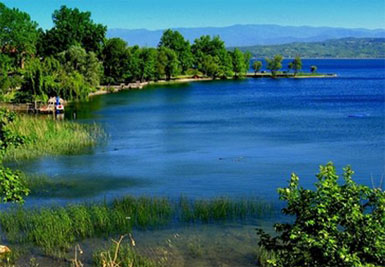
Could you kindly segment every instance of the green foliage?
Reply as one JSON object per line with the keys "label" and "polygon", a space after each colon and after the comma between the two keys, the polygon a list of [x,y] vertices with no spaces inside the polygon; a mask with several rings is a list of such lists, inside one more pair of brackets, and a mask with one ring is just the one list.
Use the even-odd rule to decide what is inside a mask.
{"label": "green foliage", "polygon": [[159,47],[158,51],[157,72],[159,78],[160,78],[165,76],[166,80],[170,80],[172,76],[174,76],[178,74],[178,66],[179,62],[177,56],[177,54],[172,50],[168,48],[164,47]]}
{"label": "green foliage", "polygon": [[297,55],[293,61],[289,63],[289,68],[294,70],[294,75],[296,75],[302,68],[302,61],[300,57],[298,56]]}
{"label": "green foliage", "polygon": [[262,66],[262,62],[260,61],[254,61],[252,66],[255,73],[255,74],[261,70]]}
{"label": "green foliage", "polygon": [[312,73],[316,73],[317,71],[317,66],[313,65],[310,67],[311,74]]}
{"label": "green foliage", "polygon": [[37,23],[32,21],[29,15],[26,13],[14,8],[12,9],[8,8],[2,3],[0,3],[0,52],[9,56],[13,59],[12,65],[17,66],[22,66],[25,57],[32,56],[35,52],[35,46],[38,38]]}
{"label": "green foliage", "polygon": [[267,63],[267,69],[269,69],[272,73],[273,78],[275,76],[276,76],[277,71],[279,71],[282,67],[282,63],[283,57],[280,55],[275,55],[272,59],[268,58],[265,59]]}
{"label": "green foliage", "polygon": [[189,41],[186,41],[182,35],[178,31],[174,31],[168,28],[163,34],[159,43],[158,47],[165,47],[170,49],[174,51],[177,55],[178,60],[179,64],[178,63],[179,72],[183,74],[190,68],[192,67],[193,63],[193,56],[191,51],[191,47]]}
{"label": "green foliage", "polygon": [[23,197],[29,195],[29,190],[26,186],[26,182],[20,172],[9,169],[4,167],[2,163],[4,154],[12,147],[17,147],[21,145],[25,142],[25,137],[19,134],[10,128],[10,124],[16,119],[16,114],[2,109],[0,112],[0,198],[0,202],[23,202]]}
{"label": "green foliage", "polygon": [[228,51],[226,50],[224,42],[217,36],[212,38],[207,35],[206,36],[202,36],[198,39],[195,39],[194,43],[191,47],[194,58],[194,64],[197,69],[206,75],[210,76],[214,78],[218,76],[231,76],[233,69],[232,58]]}
{"label": "green foliage", "polygon": [[146,81],[155,80],[157,77],[156,69],[157,69],[157,50],[153,48],[142,48],[137,50],[138,66],[140,75],[139,80],[142,81]]}
{"label": "green foliage", "polygon": [[104,83],[108,84],[115,83],[123,82],[124,80],[128,78],[128,71],[130,64],[130,53],[127,46],[127,43],[123,40],[119,38],[112,38],[107,40],[103,48],[102,52],[102,56],[104,71]]}
{"label": "green foliage", "polygon": [[1,197],[0,202],[24,202],[24,197],[28,195],[30,191],[27,187],[24,179],[20,172],[12,170],[1,165],[0,168],[0,195]]}
{"label": "green foliage", "polygon": [[237,48],[233,51],[232,56],[233,70],[235,74],[236,77],[239,77],[244,75],[247,73],[249,66],[248,60],[250,60],[244,57],[246,56]]}
{"label": "green foliage", "polygon": [[98,54],[100,53],[104,41],[107,28],[101,24],[97,24],[92,21],[90,12],[80,12],[77,8],[73,9],[62,6],[59,10],[55,10],[52,17],[53,19],[54,27],[41,35],[41,40],[40,53],[43,55],[55,55],[60,52],[66,51],[72,46],[80,45],[82,47],[88,52],[92,51]]}
{"label": "green foliage", "polygon": [[259,245],[273,253],[275,257],[269,261],[271,266],[383,266],[385,262],[385,193],[380,189],[371,189],[366,186],[356,184],[352,179],[353,172],[349,166],[344,168],[343,181],[341,183],[332,163],[321,166],[315,191],[299,187],[299,179],[296,175],[292,174],[289,186],[278,190],[281,200],[287,201],[287,207],[282,210],[285,215],[294,216],[295,221],[291,223],[277,224],[275,228],[279,235],[273,238],[261,230],[257,231],[261,239]]}

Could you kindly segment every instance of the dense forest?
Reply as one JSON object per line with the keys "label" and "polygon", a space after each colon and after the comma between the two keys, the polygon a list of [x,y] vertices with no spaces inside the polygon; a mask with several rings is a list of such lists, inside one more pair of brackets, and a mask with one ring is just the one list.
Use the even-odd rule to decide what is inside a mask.
{"label": "dense forest", "polygon": [[335,39],[322,42],[316,42],[306,43],[298,42],[280,45],[262,45],[246,47],[240,47],[239,49],[243,51],[248,51],[258,57],[269,57],[280,54],[287,58],[293,58],[296,56],[300,56],[306,58],[385,58],[385,38],[344,38],[342,39]]}
{"label": "dense forest", "polygon": [[108,85],[141,81],[169,80],[182,75],[197,76],[203,76],[217,78],[240,77],[247,72],[251,55],[238,50],[228,51],[225,47],[225,43],[217,36],[203,36],[197,38],[192,45],[177,31],[168,30],[164,31],[157,48],[130,46],[123,40],[119,38],[106,38],[107,27],[92,20],[90,12],[84,12],[64,6],[54,12],[52,16],[54,26],[50,29],[46,30],[41,29],[36,22],[32,21],[28,14],[17,9],[10,9],[0,2],[0,101],[19,102],[47,101],[48,97],[58,95],[68,100],[88,98],[89,93],[96,90],[100,84]]}

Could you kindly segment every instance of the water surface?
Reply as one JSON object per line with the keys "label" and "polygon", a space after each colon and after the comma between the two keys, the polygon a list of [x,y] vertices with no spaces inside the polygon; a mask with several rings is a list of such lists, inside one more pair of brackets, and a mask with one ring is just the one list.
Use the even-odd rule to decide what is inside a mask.
{"label": "water surface", "polygon": [[[384,174],[385,150],[385,92],[385,69],[383,60],[304,60],[304,69],[308,69],[313,64],[317,65],[319,72],[337,73],[339,78],[317,79],[247,79],[239,81],[196,82],[188,84],[161,86],[94,97],[88,102],[76,104],[66,115],[70,118],[74,112],[79,122],[98,122],[104,127],[108,135],[107,143],[97,148],[91,154],[72,156],[49,157],[23,163],[21,168],[28,173],[44,173],[56,179],[91,181],[99,179],[113,182],[126,180],[138,182],[128,187],[121,186],[86,190],[96,190],[93,195],[79,193],[79,197],[71,200],[111,197],[127,194],[178,197],[182,194],[191,197],[207,198],[222,195],[237,197],[258,196],[272,200],[277,200],[276,188],[286,185],[291,172],[297,172],[304,186],[310,186],[316,181],[315,176],[319,165],[333,160],[340,172],[343,166],[350,164],[356,172],[355,180],[362,183],[372,186],[371,176],[376,184]],[[40,199],[39,203],[48,203],[53,199]],[[64,199],[58,198],[53,200],[59,202]]]}

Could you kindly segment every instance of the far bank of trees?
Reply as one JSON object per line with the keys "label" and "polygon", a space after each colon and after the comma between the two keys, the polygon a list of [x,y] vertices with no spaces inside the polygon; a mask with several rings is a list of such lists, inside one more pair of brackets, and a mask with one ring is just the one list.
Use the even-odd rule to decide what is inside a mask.
{"label": "far bank of trees", "polygon": [[22,102],[45,101],[50,96],[59,95],[69,100],[85,98],[101,84],[116,84],[143,81],[169,80],[182,75],[197,76],[205,76],[215,78],[241,77],[245,75],[249,67],[251,55],[236,49],[232,51],[227,50],[223,41],[217,36],[203,36],[197,39],[191,44],[178,31],[166,30],[161,38],[157,48],[130,46],[123,40],[119,38],[106,39],[106,26],[94,22],[91,18],[91,13],[63,6],[52,14],[54,27],[45,31],[39,28],[37,23],[31,20],[28,14],[17,9],[10,9],[0,2],[0,29],[7,29],[0,31],[0,100]]}

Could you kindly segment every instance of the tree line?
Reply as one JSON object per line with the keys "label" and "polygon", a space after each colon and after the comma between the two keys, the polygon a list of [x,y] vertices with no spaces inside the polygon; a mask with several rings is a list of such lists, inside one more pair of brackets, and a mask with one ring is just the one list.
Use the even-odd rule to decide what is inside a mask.
{"label": "tree line", "polygon": [[229,52],[218,35],[213,37],[206,35],[196,39],[191,45],[178,31],[168,30],[164,31],[157,48],[130,46],[123,40],[119,38],[106,38],[107,27],[92,20],[90,12],[84,12],[64,6],[54,12],[52,16],[54,26],[50,29],[45,30],[38,28],[38,24],[32,20],[28,14],[17,9],[8,7],[0,2],[0,100],[20,102],[45,101],[50,96],[59,95],[68,100],[79,99],[84,99],[101,84],[107,85],[143,81],[169,80],[182,75],[211,77],[212,79],[244,76],[248,71],[251,54],[242,52],[238,49]]}

